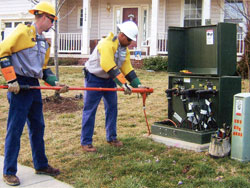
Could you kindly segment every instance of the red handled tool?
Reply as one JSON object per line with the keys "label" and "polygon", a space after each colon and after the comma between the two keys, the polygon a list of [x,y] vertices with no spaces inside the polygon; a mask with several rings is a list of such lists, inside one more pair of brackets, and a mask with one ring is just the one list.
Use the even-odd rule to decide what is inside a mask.
{"label": "red handled tool", "polygon": [[[146,114],[146,99],[148,94],[153,93],[153,89],[151,88],[132,88],[132,93],[141,93],[143,101],[143,109],[146,122],[148,130],[148,135],[152,134],[151,133],[148,122]],[[80,90],[97,91],[124,91],[124,89],[122,88],[106,88],[88,87],[69,87],[68,90]],[[63,87],[61,86],[34,86],[24,85],[20,85],[20,89],[23,90],[37,89],[41,90],[59,90]],[[8,85],[0,85],[0,89],[8,89]]]}

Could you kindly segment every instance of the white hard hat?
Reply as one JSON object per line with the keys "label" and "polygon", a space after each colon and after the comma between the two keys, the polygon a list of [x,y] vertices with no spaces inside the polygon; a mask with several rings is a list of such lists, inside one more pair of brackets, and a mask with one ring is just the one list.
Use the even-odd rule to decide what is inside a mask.
{"label": "white hard hat", "polygon": [[138,32],[138,28],[136,24],[132,21],[127,21],[125,22],[121,23],[123,24],[119,24],[117,25],[120,30],[120,32],[124,33],[127,37],[134,41],[136,41],[136,39]]}

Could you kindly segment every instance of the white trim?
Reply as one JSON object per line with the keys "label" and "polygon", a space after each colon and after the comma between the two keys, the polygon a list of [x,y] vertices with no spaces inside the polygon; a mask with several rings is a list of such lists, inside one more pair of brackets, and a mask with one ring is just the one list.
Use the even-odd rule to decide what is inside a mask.
{"label": "white trim", "polygon": [[152,0],[152,11],[151,30],[150,47],[151,47],[150,50],[150,55],[152,56],[156,56],[157,54],[157,39],[158,27],[158,23],[159,7],[159,2],[160,4],[159,0]]}
{"label": "white trim", "polygon": [[90,25],[91,11],[90,4],[91,0],[83,0],[83,20],[82,37],[82,44],[81,54],[85,54],[86,55],[90,53],[90,49],[89,45],[90,41],[90,29],[91,29]]}
{"label": "white trim", "polygon": [[150,34],[149,36],[149,5],[142,5],[141,8],[141,14],[140,12],[141,16],[141,23],[142,27],[140,27],[141,29],[140,28],[140,33],[139,33],[141,37],[141,42],[144,42],[142,37],[143,35],[143,24],[144,14],[144,10],[148,11],[147,12],[147,18],[146,22],[147,26],[146,30],[147,36],[146,34],[146,39],[149,38]]}
{"label": "white trim", "polygon": [[180,21],[180,27],[183,27],[184,25],[184,8],[185,0],[181,0],[181,8]]}
{"label": "white trim", "polygon": [[202,24],[200,25],[206,25],[206,20],[209,20],[209,18],[211,22],[211,13],[210,15],[211,9],[211,0],[202,0]]}
{"label": "white trim", "polygon": [[[119,5],[114,5],[113,8],[113,19],[114,17],[113,22],[113,30],[115,35],[117,32],[117,24],[116,26],[117,15],[116,14],[117,10],[120,10],[120,14],[121,14],[120,16],[122,16],[122,11],[122,7]],[[120,18],[119,22],[121,23],[122,22],[122,18]]]}

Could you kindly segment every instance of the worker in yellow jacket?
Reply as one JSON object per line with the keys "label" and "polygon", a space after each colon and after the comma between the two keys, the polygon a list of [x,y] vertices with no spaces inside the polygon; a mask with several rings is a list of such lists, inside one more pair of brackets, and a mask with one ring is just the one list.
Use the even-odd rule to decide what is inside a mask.
{"label": "worker in yellow jacket", "polygon": [[[136,41],[138,30],[137,25],[131,21],[127,21],[117,26],[120,30],[119,34],[116,37],[112,32],[105,38],[100,41],[94,50],[89,59],[85,64],[85,87],[115,88],[116,84],[123,88],[125,94],[131,94],[131,87],[128,85],[126,80],[128,80],[131,86],[135,88],[143,87],[132,66],[130,60],[130,53],[128,47],[132,41]],[[96,110],[101,99],[103,98],[105,107],[106,122],[105,126],[106,130],[106,141],[113,146],[120,147],[124,144],[117,139],[117,133],[116,129],[117,119],[117,92],[91,91],[85,91],[84,96],[84,103],[82,121],[81,144],[83,150],[87,152],[95,152],[96,148],[92,144],[92,140],[94,129]]]}
{"label": "worker in yellow jacket", "polygon": [[[50,69],[46,67],[49,58],[50,50],[50,46],[41,32],[48,31],[53,25],[54,20],[57,20],[54,7],[50,3],[42,2],[38,4],[31,10],[29,12],[35,15],[35,20],[34,24],[28,26],[20,23],[15,30],[0,44],[0,63],[2,73],[8,84],[8,94],[7,94],[10,105],[7,126],[7,132],[5,142],[5,146],[3,180],[9,185],[19,185],[21,180],[16,176],[17,170],[17,160],[20,148],[20,139],[25,123],[27,122],[29,130],[29,136],[32,150],[32,154],[35,171],[38,174],[57,175],[61,171],[50,166],[45,154],[44,139],[43,140],[45,124],[44,123],[41,94],[40,90],[20,90],[20,85],[40,86],[38,79],[42,79],[49,84],[53,86],[58,85],[57,79]],[[67,92],[67,86],[64,86],[59,92]]]}

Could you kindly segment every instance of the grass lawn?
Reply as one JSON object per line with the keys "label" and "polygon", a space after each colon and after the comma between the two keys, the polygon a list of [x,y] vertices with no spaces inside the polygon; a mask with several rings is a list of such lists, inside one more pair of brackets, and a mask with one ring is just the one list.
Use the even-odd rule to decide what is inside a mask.
{"label": "grass lawn", "polygon": [[[44,116],[46,124],[45,135],[46,152],[50,164],[60,169],[62,173],[55,178],[70,184],[75,187],[84,187],[95,188],[99,187],[110,188],[135,188],[150,187],[154,188],[161,187],[228,187],[250,187],[250,164],[238,162],[227,157],[220,159],[214,159],[209,156],[207,152],[198,153],[182,149],[168,147],[162,144],[154,142],[144,136],[147,132],[142,106],[142,98],[135,94],[128,96],[123,94],[123,92],[118,92],[118,139],[124,142],[124,147],[120,148],[115,148],[111,147],[106,143],[105,134],[105,118],[103,101],[99,106],[96,117],[95,131],[93,139],[93,145],[99,149],[97,153],[83,153],[80,146],[81,125],[82,113],[81,109],[74,112],[57,113],[49,111],[44,111]],[[167,72],[148,72],[144,70],[136,70],[138,76],[144,85],[154,88],[154,93],[147,98],[146,105],[146,110],[148,117],[149,124],[151,125],[156,121],[162,121],[167,118],[167,101],[165,91],[168,86]],[[82,67],[60,67],[60,81],[71,86],[83,86]],[[6,131],[6,124],[8,113],[8,105],[6,97],[6,90],[1,89],[0,94],[0,155],[4,155],[4,142]],[[25,126],[21,141],[21,148],[18,160],[21,164],[33,167],[31,152],[28,135],[27,126]],[[64,97],[74,97],[80,94],[80,91],[71,91],[60,96]],[[42,90],[43,98],[54,95],[54,91],[48,91]],[[243,80],[242,91],[248,91],[248,82]],[[83,107],[83,100],[78,100],[78,106]],[[2,75],[0,77],[0,84],[4,83]]]}

